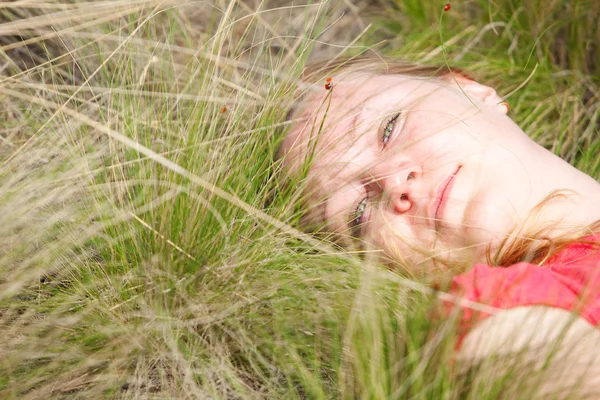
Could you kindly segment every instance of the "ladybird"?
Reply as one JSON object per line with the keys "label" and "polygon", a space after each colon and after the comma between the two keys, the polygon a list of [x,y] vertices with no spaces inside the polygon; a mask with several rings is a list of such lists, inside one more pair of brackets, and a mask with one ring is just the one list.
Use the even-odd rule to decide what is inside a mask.
{"label": "ladybird", "polygon": [[220,113],[225,113],[227,111],[227,107],[225,105],[220,109]]}
{"label": "ladybird", "polygon": [[327,90],[331,90],[333,86],[332,79],[331,77],[330,77],[326,79],[325,88]]}
{"label": "ladybird", "polygon": [[451,7],[450,3],[447,3],[444,7],[444,11],[449,11]]}

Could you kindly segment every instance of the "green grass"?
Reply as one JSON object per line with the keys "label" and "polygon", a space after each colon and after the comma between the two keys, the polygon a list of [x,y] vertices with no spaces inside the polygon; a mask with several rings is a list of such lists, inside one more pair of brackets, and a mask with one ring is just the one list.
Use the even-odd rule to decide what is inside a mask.
{"label": "green grass", "polygon": [[[392,0],[370,5],[358,17],[351,8],[338,20],[344,5],[311,6],[265,11],[273,6],[220,2],[197,11],[194,5],[169,7],[154,0],[137,6],[125,1],[88,14],[93,2],[43,3],[49,7],[0,4],[2,39],[0,89],[0,235],[0,337],[0,397],[10,399],[33,398],[385,398],[496,398],[497,385],[469,385],[450,373],[454,334],[451,324],[431,318],[431,295],[419,292],[419,285],[297,231],[296,192],[278,190],[273,158],[281,136],[287,103],[306,59],[316,54],[331,57],[341,52],[348,34],[359,35],[366,20],[374,24],[347,53],[369,48],[382,54],[462,67],[510,95],[513,118],[535,139],[598,179],[599,72],[597,27],[599,8],[593,1],[533,2],[462,2],[440,18],[443,3]],[[485,28],[492,21],[499,23],[495,30]]]}

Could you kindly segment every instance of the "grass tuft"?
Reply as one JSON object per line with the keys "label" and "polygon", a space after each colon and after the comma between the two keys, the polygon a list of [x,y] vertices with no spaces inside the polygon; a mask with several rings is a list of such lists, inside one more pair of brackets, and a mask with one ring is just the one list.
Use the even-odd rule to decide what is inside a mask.
{"label": "grass tuft", "polygon": [[0,4],[0,253],[0,397],[8,399],[49,398],[454,398],[497,398],[499,386],[463,382],[451,373],[453,323],[430,318],[431,297],[419,285],[297,230],[297,192],[277,189],[277,162],[272,161],[286,127],[285,115],[307,59],[370,51],[421,61],[461,66],[497,86],[512,104],[514,119],[536,140],[593,176],[598,178],[599,121],[598,4],[589,1],[527,2],[467,2],[455,5],[440,19],[442,3],[398,0],[291,5],[280,2],[212,2],[75,0],[70,2],[9,2]]}

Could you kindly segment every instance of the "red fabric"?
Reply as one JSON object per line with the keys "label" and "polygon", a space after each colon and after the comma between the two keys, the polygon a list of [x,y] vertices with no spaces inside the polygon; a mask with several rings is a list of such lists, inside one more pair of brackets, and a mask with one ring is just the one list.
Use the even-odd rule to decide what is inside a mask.
{"label": "red fabric", "polygon": [[[542,266],[523,262],[507,267],[493,267],[483,264],[478,264],[469,272],[456,276],[453,281],[450,293],[456,296],[501,309],[508,309],[519,306],[542,305],[574,311],[593,325],[597,326],[600,322],[600,248],[591,244],[572,244],[551,258]],[[491,315],[462,306],[463,313],[459,328],[461,337],[466,334],[473,323]],[[600,242],[600,236],[590,236],[585,241]]]}

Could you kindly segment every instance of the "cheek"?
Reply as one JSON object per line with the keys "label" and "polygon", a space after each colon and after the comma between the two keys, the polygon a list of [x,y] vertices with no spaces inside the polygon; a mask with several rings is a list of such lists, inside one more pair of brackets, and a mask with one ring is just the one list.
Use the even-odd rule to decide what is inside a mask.
{"label": "cheek", "polygon": [[432,117],[430,114],[427,118],[423,117],[422,120],[411,125],[410,133],[406,136],[406,149],[410,151],[411,158],[421,163],[428,171],[433,171],[461,161],[469,154],[478,153],[474,146],[474,142],[470,136],[464,132],[464,129],[456,124],[437,124],[437,128],[430,126],[422,121],[429,121]]}

